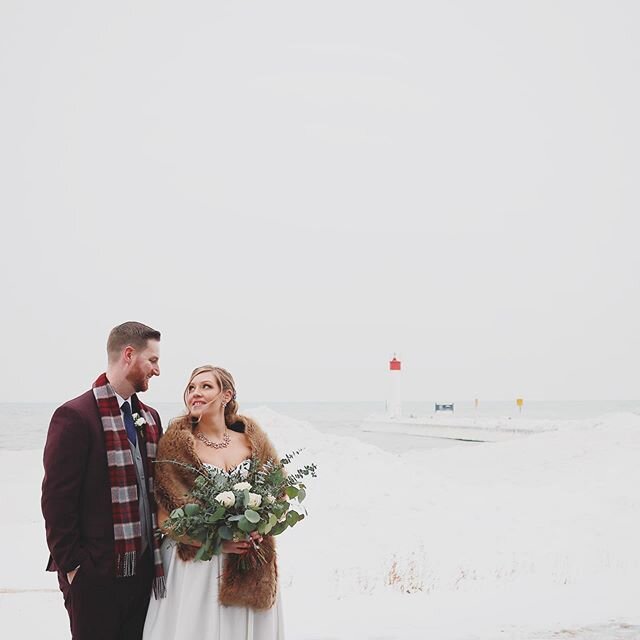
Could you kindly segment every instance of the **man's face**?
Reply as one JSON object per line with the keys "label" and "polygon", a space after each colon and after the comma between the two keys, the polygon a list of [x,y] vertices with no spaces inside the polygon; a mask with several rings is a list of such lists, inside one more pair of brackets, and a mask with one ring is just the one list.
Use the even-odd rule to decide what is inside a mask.
{"label": "man's face", "polygon": [[131,362],[127,376],[127,380],[131,383],[136,393],[143,392],[149,389],[149,380],[154,376],[160,375],[159,362],[159,341],[155,340],[147,340],[147,346],[142,350],[133,350]]}

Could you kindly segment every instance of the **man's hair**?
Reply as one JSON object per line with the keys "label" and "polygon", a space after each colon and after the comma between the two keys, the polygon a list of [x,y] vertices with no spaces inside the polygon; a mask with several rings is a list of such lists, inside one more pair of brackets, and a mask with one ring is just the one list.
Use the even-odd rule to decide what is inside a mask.
{"label": "man's hair", "polygon": [[110,332],[107,343],[107,352],[110,360],[115,359],[126,346],[131,346],[137,350],[141,350],[147,347],[147,341],[151,339],[159,341],[161,336],[160,332],[150,327],[138,322],[129,321],[114,327]]}

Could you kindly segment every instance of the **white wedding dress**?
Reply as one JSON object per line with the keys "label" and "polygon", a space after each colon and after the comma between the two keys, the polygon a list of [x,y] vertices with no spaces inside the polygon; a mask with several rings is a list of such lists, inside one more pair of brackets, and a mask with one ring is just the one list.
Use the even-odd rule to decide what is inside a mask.
{"label": "white wedding dress", "polygon": [[[280,593],[278,592],[275,605],[267,611],[256,611],[251,608],[221,605],[218,600],[218,583],[221,575],[226,554],[215,556],[209,561],[182,561],[178,556],[176,543],[165,537],[161,547],[162,557],[166,579],[167,594],[165,598],[156,600],[152,595],[144,627],[143,640],[284,640],[283,620]],[[243,478],[250,460],[245,461],[227,473]]]}

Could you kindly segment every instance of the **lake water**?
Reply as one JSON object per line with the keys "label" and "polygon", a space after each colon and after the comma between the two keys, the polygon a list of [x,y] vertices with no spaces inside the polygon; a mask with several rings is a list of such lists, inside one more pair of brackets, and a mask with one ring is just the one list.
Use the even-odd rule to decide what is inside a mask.
{"label": "lake water", "polygon": [[[240,408],[248,411],[258,407],[267,407],[281,414],[307,422],[323,432],[353,436],[387,450],[395,452],[419,448],[430,448],[440,445],[428,439],[415,436],[363,432],[360,428],[363,420],[372,415],[383,415],[385,408],[383,402],[295,402],[291,403],[262,401],[246,403]],[[472,401],[455,401],[455,415],[462,417],[501,418],[508,416],[515,418],[568,420],[596,418],[602,415],[620,412],[640,413],[640,401],[526,401],[521,413],[514,402],[480,402],[477,409]],[[18,450],[43,448],[50,418],[57,404],[0,403],[0,449]],[[434,405],[433,401],[409,402],[403,403],[403,414],[421,417],[433,415]],[[174,403],[156,403],[165,427],[171,418],[182,413],[182,405]]]}

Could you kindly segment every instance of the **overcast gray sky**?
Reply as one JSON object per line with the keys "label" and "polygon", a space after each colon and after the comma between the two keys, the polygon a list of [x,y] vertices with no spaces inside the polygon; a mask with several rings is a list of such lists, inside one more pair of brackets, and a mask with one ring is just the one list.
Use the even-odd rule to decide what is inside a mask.
{"label": "overcast gray sky", "polygon": [[84,390],[104,367],[106,334],[113,325],[133,318],[162,330],[162,374],[147,398],[177,401],[189,370],[205,361],[228,367],[236,376],[241,400],[383,400],[387,389],[387,361],[395,350],[403,359],[403,395],[407,398],[637,399],[640,352],[639,243],[640,95],[640,3],[629,1],[378,2],[345,0],[316,2],[91,2],[3,0],[0,6],[0,174],[2,315],[0,401],[61,401]]}

